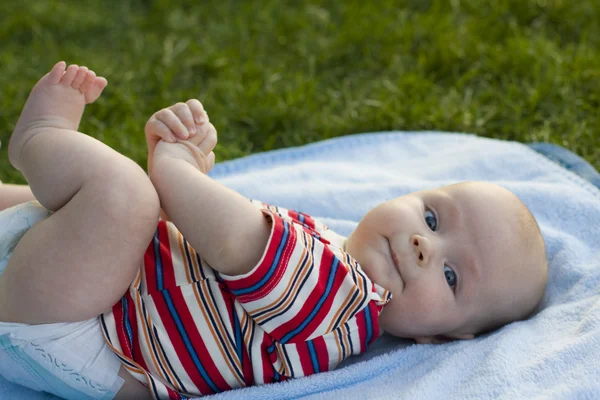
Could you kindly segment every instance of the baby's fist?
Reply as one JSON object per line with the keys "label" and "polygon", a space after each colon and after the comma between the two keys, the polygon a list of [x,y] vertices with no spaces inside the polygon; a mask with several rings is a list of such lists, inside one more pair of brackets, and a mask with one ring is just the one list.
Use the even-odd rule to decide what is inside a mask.
{"label": "baby's fist", "polygon": [[152,169],[154,153],[157,145],[161,139],[168,143],[172,143],[189,140],[193,144],[208,157],[210,168],[214,165],[214,153],[211,153],[217,142],[216,128],[209,122],[209,118],[201,103],[195,99],[190,99],[185,103],[179,102],[167,108],[162,109],[152,115],[145,127],[145,133],[148,149],[148,172],[150,173]]}
{"label": "baby's fist", "polygon": [[161,139],[173,143],[178,139],[183,140],[195,135],[199,127],[208,122],[208,117],[201,103],[195,99],[190,99],[185,103],[179,102],[167,108],[162,109],[152,115],[145,126],[145,133],[148,142],[157,142]]}

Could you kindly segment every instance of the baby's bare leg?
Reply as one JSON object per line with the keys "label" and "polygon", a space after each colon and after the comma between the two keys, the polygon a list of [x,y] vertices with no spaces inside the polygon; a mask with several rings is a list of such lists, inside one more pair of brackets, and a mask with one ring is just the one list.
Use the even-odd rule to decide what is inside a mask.
{"label": "baby's bare leg", "polygon": [[19,204],[35,200],[30,188],[26,185],[8,184],[0,182],[0,211],[13,206]]}
{"label": "baby's bare leg", "polygon": [[71,66],[65,73],[65,63],[58,63],[33,89],[13,134],[9,146],[9,157],[14,166],[22,172],[40,204],[56,212],[29,230],[19,242],[0,280],[0,321],[24,322],[33,324],[85,320],[108,310],[124,293],[138,271],[145,250],[155,230],[158,219],[159,205],[157,194],[143,170],[135,163],[96,140],[76,131],[86,103],[91,103],[98,97],[106,84],[105,78],[98,78],[84,67]]}

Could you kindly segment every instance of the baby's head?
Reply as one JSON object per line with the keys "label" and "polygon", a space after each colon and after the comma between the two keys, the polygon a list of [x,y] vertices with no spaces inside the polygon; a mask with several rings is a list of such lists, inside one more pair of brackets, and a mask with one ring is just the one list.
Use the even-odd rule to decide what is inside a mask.
{"label": "baby's head", "polygon": [[346,251],[355,258],[372,281],[391,291],[393,298],[384,308],[380,316],[380,324],[384,331],[396,336],[415,339],[419,343],[434,343],[457,339],[469,339],[478,334],[498,328],[508,323],[527,318],[536,308],[542,299],[547,279],[547,262],[544,242],[535,219],[524,204],[511,192],[497,185],[481,182],[466,182],[436,189],[412,193],[381,204],[366,214],[346,242]]}

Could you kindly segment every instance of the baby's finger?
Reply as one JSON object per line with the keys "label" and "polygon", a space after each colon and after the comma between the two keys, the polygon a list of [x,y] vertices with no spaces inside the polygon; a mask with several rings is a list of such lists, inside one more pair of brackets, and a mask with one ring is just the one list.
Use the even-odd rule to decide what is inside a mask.
{"label": "baby's finger", "polygon": [[195,135],[196,131],[195,124],[192,114],[192,112],[187,104],[180,102],[170,107],[171,111],[173,111],[187,129],[190,135],[191,136]]}
{"label": "baby's finger", "polygon": [[155,118],[154,117],[154,121],[150,121],[146,128],[146,134],[150,136],[158,137],[168,142],[174,143],[177,140],[175,136],[172,132],[170,128],[161,121]]}
{"label": "baby's finger", "polygon": [[204,139],[197,147],[205,154],[209,154],[215,147],[217,143],[217,132],[214,126],[210,123],[205,127],[206,131],[206,135]]}
{"label": "baby's finger", "polygon": [[209,121],[209,118],[202,105],[201,102],[196,99],[189,99],[186,103],[191,111],[195,122],[199,125]]}
{"label": "baby's finger", "polygon": [[214,168],[215,160],[215,156],[214,152],[211,151],[207,156],[207,165],[208,163],[207,173],[212,170],[213,166]]}
{"label": "baby's finger", "polygon": [[189,135],[187,129],[183,123],[175,113],[170,109],[162,109],[155,114],[155,118],[160,121],[164,123],[175,135],[177,137],[181,139],[187,139]]}

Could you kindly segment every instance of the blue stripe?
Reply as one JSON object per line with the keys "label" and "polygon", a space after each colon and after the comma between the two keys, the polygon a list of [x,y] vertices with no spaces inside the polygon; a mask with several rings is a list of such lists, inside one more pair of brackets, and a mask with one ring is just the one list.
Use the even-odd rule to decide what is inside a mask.
{"label": "blue stripe", "polygon": [[288,225],[285,221],[283,224],[284,232],[282,237],[273,262],[268,272],[259,282],[252,286],[248,288],[236,290],[232,290],[233,294],[237,296],[249,293],[255,291],[264,285],[271,277],[277,268],[284,247],[287,241],[289,234],[289,229]]}
{"label": "blue stripe", "polygon": [[187,260],[188,269],[190,273],[191,279],[192,277],[192,282],[195,282],[199,280],[196,277],[191,257],[189,246],[187,241],[183,239],[183,244],[184,248],[185,256]]}
{"label": "blue stripe", "polygon": [[160,252],[160,244],[158,236],[158,228],[153,239],[153,245],[155,260],[155,267],[157,284],[157,288],[159,291],[163,289],[163,270],[161,257]]}
{"label": "blue stripe", "polygon": [[282,349],[286,363],[290,371],[290,373],[289,377],[291,377],[291,378],[295,377],[295,373],[294,370],[293,365],[290,359],[287,351],[286,346],[282,346]]}
{"label": "blue stripe", "polygon": [[365,349],[368,349],[369,344],[371,340],[372,334],[371,317],[370,308],[368,304],[364,312],[365,312],[365,316],[367,332],[366,340],[365,345]]}
{"label": "blue stripe", "polygon": [[346,355],[346,349],[342,336],[341,330],[340,328],[336,329],[336,330],[340,343],[342,351],[342,359],[345,360],[347,356]]}
{"label": "blue stripe", "polygon": [[316,356],[316,352],[314,348],[313,342],[312,340],[307,342],[308,347],[310,352],[311,359],[315,373],[319,373],[320,371],[317,358]]}
{"label": "blue stripe", "polygon": [[[348,334],[347,336],[350,346],[350,355],[354,354],[353,344],[352,340],[352,336]],[[344,325],[346,329],[347,332],[350,332],[350,329],[348,324],[347,321]]]}
{"label": "blue stripe", "polygon": [[282,338],[280,342],[283,344],[287,343],[290,339],[305,328],[311,321],[315,316],[320,309],[323,303],[328,296],[331,290],[336,272],[340,261],[336,258],[334,258],[332,267],[328,279],[326,288],[322,295],[317,304],[309,315],[297,328],[290,332]]}
{"label": "blue stripe", "polygon": [[[222,336],[220,329],[217,325],[216,320],[217,317],[223,326],[227,326],[223,318],[223,314],[218,312],[213,315],[213,313],[209,311],[208,315],[211,325],[215,327],[217,336],[223,348],[227,347],[226,341],[227,342],[237,349],[240,345],[241,338],[236,337],[232,338],[231,333],[228,329],[225,329],[224,333],[227,337]],[[210,309],[208,303],[211,301],[213,305],[217,305],[217,302],[214,296],[212,288],[212,284],[208,284],[205,291],[201,286],[196,286],[201,299],[202,303],[206,309]],[[243,371],[239,369],[234,359],[234,355],[238,352],[232,354],[229,350],[225,351],[226,356],[230,361],[238,376],[243,379]],[[224,296],[223,300],[229,300],[231,306],[233,311],[232,315],[237,319],[237,315],[235,311],[235,305],[232,296],[228,296],[226,299]],[[239,320],[233,324],[237,324],[239,330]],[[232,334],[236,335],[235,328]],[[239,350],[240,358],[241,356],[241,350]],[[239,341],[236,343],[236,339]]]}
{"label": "blue stripe", "polygon": [[213,392],[217,393],[222,392],[214,383],[210,378],[206,371],[202,365],[195,351],[179,317],[176,311],[169,293],[168,291],[164,291],[163,296],[166,302],[170,312],[177,326],[179,332],[185,344],[186,348],[194,363],[196,367],[206,382],[210,387]]}
{"label": "blue stripe", "polygon": [[[311,273],[315,265],[307,263],[314,249],[312,248],[307,253],[306,251],[300,263],[304,267],[296,274],[294,276],[289,287],[294,288],[299,287],[295,292],[294,297],[290,300],[288,296],[283,298],[277,303],[261,311],[252,314],[253,318],[257,318],[263,315],[270,313],[275,310],[278,311],[260,322],[260,325],[263,325],[283,314],[285,314],[288,310],[294,306],[296,300],[299,296],[306,282],[310,279]],[[308,264],[308,272],[302,277],[301,271],[305,269]],[[289,302],[287,306],[281,309],[282,305],[284,305],[287,300]],[[298,286],[298,282],[301,278],[302,280]]]}
{"label": "blue stripe", "polygon": [[128,302],[125,296],[123,296],[121,300],[121,302],[123,313],[123,320],[127,334],[129,343],[129,347],[132,348],[132,344],[133,338],[132,331],[130,323],[128,319]]}
{"label": "blue stripe", "polygon": [[[102,331],[104,332],[105,336],[110,344],[113,345],[113,339],[114,339],[110,334],[106,325],[104,314],[101,314],[100,317]],[[132,367],[133,368],[137,368],[130,360],[125,357],[115,353],[120,360],[125,364]],[[116,339],[118,340],[118,336]]]}
{"label": "blue stripe", "polygon": [[[163,346],[160,341],[158,331],[154,325],[151,329],[154,335],[156,342],[152,340],[151,341],[152,348],[155,354],[158,354],[156,347],[157,346],[159,347],[165,359],[167,365],[173,375],[179,384],[183,392],[188,392],[188,391],[183,384],[178,375],[175,371],[165,351]],[[173,384],[166,371],[166,369],[163,363],[158,363],[160,367],[167,379],[170,384]],[[150,329],[149,325],[147,323],[148,328]]]}
{"label": "blue stripe", "polygon": [[304,215],[301,213],[297,214],[299,215],[299,221],[303,223],[304,223],[305,219]]}
{"label": "blue stripe", "polygon": [[343,308],[341,313],[335,321],[334,325],[332,326],[336,327],[340,326],[344,317],[346,314],[347,310],[352,309],[350,308],[356,309],[360,309],[360,305],[359,307],[354,306],[354,302],[357,297],[359,296],[360,292],[355,290],[347,305]]}
{"label": "blue stripe", "polygon": [[[232,304],[232,310],[234,322],[235,342],[238,358],[241,364],[242,362],[243,364],[242,349],[242,344],[241,329],[239,320],[236,311]],[[243,375],[243,371],[240,371],[241,375]]]}
{"label": "blue stripe", "polygon": [[[208,311],[208,317],[212,326],[215,327],[217,337],[223,348],[227,347],[226,340],[233,346],[237,346],[231,336],[229,330],[225,329],[226,338],[223,337],[215,319],[218,318],[225,327],[226,325],[223,320],[223,316],[220,312],[213,313]],[[211,285],[210,284],[206,286],[206,291],[202,286],[197,286],[198,293],[205,309],[210,310],[209,302],[211,301],[216,307],[218,302],[216,302],[211,289]],[[226,356],[230,361],[238,376],[242,377],[242,372],[238,369],[233,357],[235,353],[232,353],[228,350],[225,351]],[[211,299],[207,299],[209,295]],[[223,300],[227,300],[224,297]]]}

